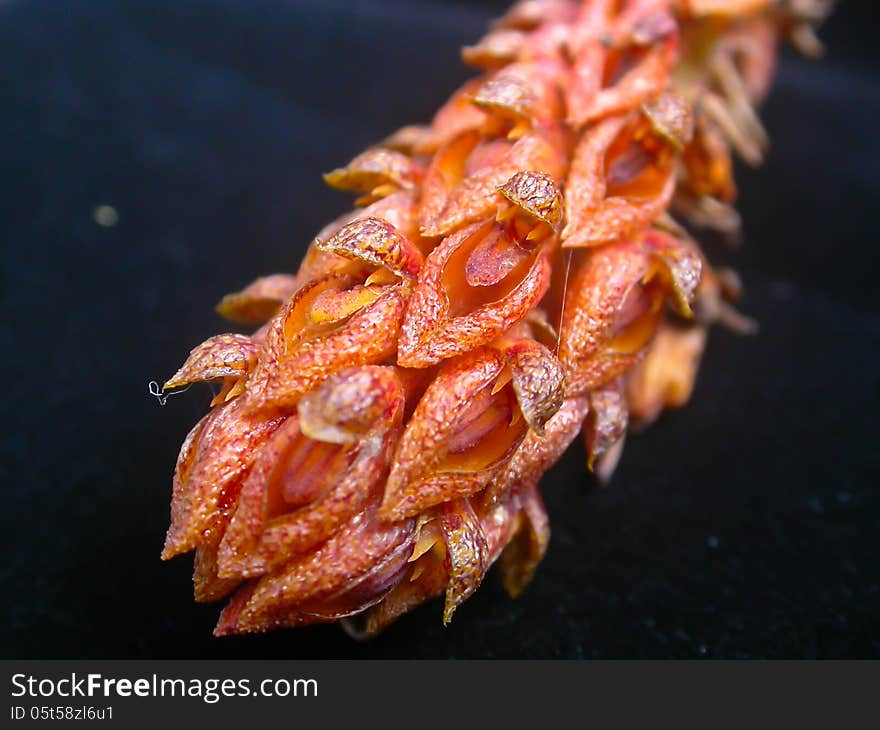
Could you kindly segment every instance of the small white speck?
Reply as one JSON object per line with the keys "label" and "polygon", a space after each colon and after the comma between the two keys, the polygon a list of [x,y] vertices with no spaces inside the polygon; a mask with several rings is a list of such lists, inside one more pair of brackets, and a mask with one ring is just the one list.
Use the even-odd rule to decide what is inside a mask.
{"label": "small white speck", "polygon": [[99,205],[94,208],[93,213],[93,218],[96,223],[103,227],[113,227],[118,223],[119,217],[117,210],[113,207],[109,205]]}
{"label": "small white speck", "polygon": [[707,538],[706,545],[711,549],[716,549],[720,546],[720,542],[717,536],[711,535]]}

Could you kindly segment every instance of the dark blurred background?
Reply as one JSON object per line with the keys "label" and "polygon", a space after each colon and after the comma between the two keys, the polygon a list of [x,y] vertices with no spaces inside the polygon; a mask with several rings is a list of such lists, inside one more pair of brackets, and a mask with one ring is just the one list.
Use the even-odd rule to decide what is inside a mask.
{"label": "dark blurred background", "polygon": [[692,403],[630,441],[611,487],[601,490],[584,474],[582,446],[573,448],[542,483],[554,530],[550,551],[528,593],[518,601],[507,600],[493,575],[444,630],[436,603],[405,618],[372,643],[355,644],[334,626],[217,641],[210,636],[219,608],[191,602],[190,557],[160,563],[173,467],[181,438],[207,407],[209,389],[195,388],[160,407],[147,392],[147,381],[167,378],[196,343],[228,327],[211,309],[220,297],[264,273],[293,270],[314,232],[349,206],[350,197],[324,187],[319,176],[406,122],[424,121],[469,72],[457,60],[458,47],[477,38],[507,3],[394,0],[153,0],[146,2],[7,0],[0,5],[0,200],[3,369],[0,533],[2,537],[0,651],[4,657],[880,657],[878,374],[880,319],[876,295],[880,90],[872,3],[843,2],[822,32],[829,54],[820,64],[786,55],[776,89],[763,114],[774,145],[764,168],[740,173],[745,233],[742,249],[709,248],[716,260],[736,264],[747,286],[743,309],[762,323],[752,339],[714,331]]}

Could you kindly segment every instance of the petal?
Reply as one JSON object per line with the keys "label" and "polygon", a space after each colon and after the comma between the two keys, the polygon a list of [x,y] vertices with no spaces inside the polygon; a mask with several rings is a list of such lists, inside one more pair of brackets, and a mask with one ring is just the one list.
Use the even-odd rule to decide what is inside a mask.
{"label": "petal", "polygon": [[619,78],[614,79],[611,85],[598,91],[589,105],[570,112],[571,121],[578,126],[591,121],[625,113],[647,102],[663,93],[669,82],[678,44],[675,21],[666,14],[653,13],[640,18],[635,14],[644,12],[634,3],[634,13],[621,19],[614,33],[622,41],[621,35],[644,40],[647,34],[658,35],[667,39],[662,42],[655,42],[642,52],[636,45],[629,45],[612,50],[606,58],[604,73],[606,77],[617,75],[615,65],[620,64],[625,70]]}
{"label": "petal", "polygon": [[500,28],[489,33],[472,46],[465,46],[462,50],[462,59],[469,65],[488,70],[494,70],[511,62],[518,54],[526,41],[527,35],[521,31],[510,29]]}
{"label": "petal", "polygon": [[[186,436],[181,446],[176,463],[173,478],[171,511],[172,515],[179,512],[183,512],[189,499],[190,476],[197,459],[199,447],[205,432],[217,419],[222,410],[221,408],[214,408],[197,423]],[[163,549],[162,559],[167,559],[174,554],[166,556]]]}
{"label": "petal", "polygon": [[280,424],[283,419],[265,417],[248,413],[244,407],[244,399],[239,398],[213,410],[191,440],[184,443],[176,472],[171,514],[171,521],[162,555],[164,560],[193,549],[203,541],[202,532],[211,527],[217,514],[235,501],[243,479],[251,465],[259,447]]}
{"label": "petal", "polygon": [[[471,412],[475,404],[481,404],[489,414],[494,399],[506,398],[505,392],[491,393],[491,388],[504,368],[504,361],[496,351],[488,348],[482,348],[450,362],[440,371],[419,402],[405,430],[393,461],[380,513],[381,519],[395,519],[416,514],[435,504],[472,493],[483,487],[525,434],[524,424],[492,423],[492,430],[485,434],[472,429],[480,414]],[[456,436],[463,429],[473,436],[464,443],[455,445]]]}
{"label": "petal", "polygon": [[705,347],[707,328],[701,325],[689,325],[665,324],[660,329],[652,342],[645,358],[627,377],[626,396],[631,416],[642,425],[646,425],[656,419],[664,408],[680,407],[688,401],[692,392],[702,354]]}
{"label": "petal", "polygon": [[390,552],[361,577],[348,584],[340,591],[334,594],[300,604],[297,609],[307,617],[322,620],[336,621],[364,611],[382,601],[395,586],[401,582],[409,571],[408,557],[412,549],[412,542],[404,541]]}
{"label": "petal", "polygon": [[531,120],[541,111],[537,94],[526,74],[521,72],[530,69],[530,64],[522,64],[518,67],[506,66],[482,84],[473,97],[473,103],[491,115],[506,117],[523,117]]}
{"label": "petal", "polygon": [[504,16],[496,22],[497,27],[514,28],[530,30],[546,22],[557,22],[572,23],[578,15],[580,3],[569,0],[521,0],[510,8]]}
{"label": "petal", "polygon": [[518,530],[501,555],[500,568],[504,587],[511,597],[516,598],[522,594],[530,582],[538,565],[544,557],[549,543],[550,533],[549,520],[541,496],[535,484],[529,484],[517,489],[517,498],[521,505],[521,515],[522,521]]}
{"label": "petal", "polygon": [[411,551],[414,538],[414,522],[384,523],[374,520],[372,511],[368,510],[352,520],[349,524],[316,549],[292,561],[278,572],[259,579],[253,593],[240,613],[237,624],[239,630],[263,630],[270,627],[272,618],[289,609],[296,609],[297,605],[331,595],[369,575],[372,569],[395,551],[404,552]]}
{"label": "petal", "polygon": [[671,170],[666,175],[662,185],[653,198],[635,201],[620,197],[611,197],[604,200],[582,220],[580,227],[572,227],[570,236],[562,241],[562,247],[577,247],[594,246],[624,238],[633,234],[650,223],[668,207],[674,193],[676,181],[675,176]]}
{"label": "petal", "polygon": [[227,377],[238,377],[246,374],[252,369],[257,357],[258,347],[248,336],[237,334],[224,334],[210,338],[192,350],[189,357],[175,375],[164,384],[163,390],[182,387],[195,382],[207,381]]}
{"label": "petal", "polygon": [[[428,235],[427,227],[442,216],[448,205],[451,195],[464,180],[469,170],[472,177],[478,173],[484,176],[489,172],[485,169],[490,163],[497,164],[510,150],[512,143],[506,140],[484,140],[481,146],[481,135],[474,129],[457,135],[444,144],[434,155],[426,170],[421,190],[419,217],[421,234]],[[476,164],[470,159],[475,156],[480,162]]]}
{"label": "petal", "polygon": [[489,287],[498,284],[506,278],[514,269],[531,255],[530,251],[518,245],[513,245],[508,232],[500,226],[493,226],[489,233],[482,238],[468,257],[465,267],[465,280],[470,287]]}
{"label": "petal", "polygon": [[395,414],[401,414],[404,402],[402,387],[394,368],[373,366],[347,369],[329,378],[322,386],[303,397],[298,406],[300,426],[304,434],[314,439],[338,444],[355,442],[377,428],[386,429],[393,423]]}
{"label": "petal", "polygon": [[512,203],[537,219],[546,223],[557,232],[561,228],[564,215],[564,204],[561,190],[554,179],[545,173],[528,170],[518,172],[499,188],[499,192]]}
{"label": "petal", "polygon": [[234,322],[245,325],[258,326],[269,320],[294,293],[298,287],[296,277],[286,274],[275,274],[265,277],[259,278],[239,292],[226,295],[216,307],[217,312],[222,316]]}
{"label": "petal", "polygon": [[[350,635],[361,639],[373,636],[401,615],[421,604],[446,592],[454,605],[464,599],[464,594],[456,591],[470,587],[498,557],[514,535],[518,522],[519,501],[505,500],[499,504],[486,506],[480,498],[476,507],[472,501],[468,509],[455,503],[444,506],[457,517],[446,521],[447,531],[454,535],[456,522],[467,526],[463,540],[455,540],[455,579],[450,586],[452,563],[438,518],[433,516],[423,523],[422,532],[436,525],[429,540],[433,542],[434,549],[429,545],[412,564],[410,571],[376,606],[343,622],[343,626]],[[477,519],[479,530],[469,512],[473,512]]]}
{"label": "petal", "polygon": [[[331,463],[327,473],[311,470],[306,475],[292,472],[290,463],[292,459],[298,464],[308,458],[296,459],[291,455],[309,447],[299,432],[297,418],[291,417],[262,449],[243,487],[234,513],[219,550],[218,571],[221,576],[242,578],[260,575],[310,549],[327,538],[360,511],[373,492],[383,473],[383,464],[370,457],[358,458],[357,453],[341,454]],[[282,493],[284,484],[295,484],[300,491],[308,492],[305,498],[318,490],[319,496],[305,505],[290,505],[288,513],[277,514],[285,507]]]}
{"label": "petal", "polygon": [[225,636],[238,633],[237,628],[241,612],[247,604],[253,594],[256,585],[256,581],[251,581],[241,586],[226,605],[221,614],[213,632],[215,637]]}
{"label": "petal", "polygon": [[611,9],[609,0],[596,0],[580,5],[580,14],[565,40],[568,54],[571,59],[571,71],[565,91],[566,106],[569,124],[575,127],[579,126],[581,120],[585,119],[602,85],[604,68],[609,49],[606,43],[608,17]]}
{"label": "petal", "polygon": [[224,533],[223,520],[219,520],[218,526],[210,531],[210,536],[196,549],[194,563],[193,579],[195,601],[204,603],[217,601],[227,596],[241,584],[240,578],[221,578],[218,574],[218,549]]}
{"label": "petal", "polygon": [[[491,235],[492,226],[485,223],[466,228],[446,239],[429,255],[409,302],[404,319],[397,362],[406,367],[423,367],[464,352],[491,341],[525,318],[545,294],[550,284],[552,241],[543,242],[532,254],[528,270],[518,275],[528,259],[494,287],[468,287],[465,277],[457,274],[484,236]],[[457,287],[453,293],[447,289],[450,284]],[[464,281],[455,285],[457,275]]]}
{"label": "petal", "polygon": [[647,247],[656,254],[663,265],[673,297],[673,302],[678,313],[685,317],[693,316],[690,306],[701,279],[702,265],[702,257],[694,247],[662,231],[650,230],[645,233],[642,239]]}
{"label": "petal", "polygon": [[532,430],[542,436],[546,422],[560,409],[565,393],[565,381],[562,367],[558,360],[547,348],[535,341],[522,339],[503,349],[504,356],[512,375],[512,383],[523,415]]}
{"label": "petal", "polygon": [[[220,573],[225,576],[251,576],[263,573],[324,540],[358,512],[369,499],[376,498],[387,472],[390,456],[400,434],[404,403],[403,387],[393,368],[367,367],[350,369],[331,377],[317,390],[307,394],[299,406],[299,418],[292,417],[279,429],[262,449],[242,489],[238,504],[220,550]],[[338,444],[345,448],[327,448],[323,443]],[[296,485],[296,495],[290,494],[290,485]],[[290,502],[302,495],[305,501]]]}
{"label": "petal", "polygon": [[476,495],[470,499],[479,518],[481,527],[486,540],[488,556],[486,562],[487,568],[496,561],[513,538],[519,526],[519,500],[509,491],[497,501],[493,503],[482,495]]}
{"label": "petal", "polygon": [[[310,306],[321,292],[316,288],[309,291],[309,299],[295,300],[282,315],[267,339],[266,351],[252,377],[247,397],[253,409],[289,409],[295,406],[301,396],[318,385],[330,375],[348,367],[380,363],[394,357],[404,310],[405,292],[398,287],[386,287],[381,295],[337,325],[315,332],[309,338],[299,325],[306,317]],[[343,282],[327,282],[330,291]],[[285,337],[285,328],[291,334]]]}
{"label": "petal", "polygon": [[643,105],[642,112],[650,121],[654,133],[669,143],[678,151],[682,151],[692,139],[694,134],[694,120],[690,104],[681,96],[673,92],[666,92],[658,98]]}
{"label": "petal", "polygon": [[683,152],[682,160],[686,174],[683,182],[696,197],[709,196],[727,203],[732,202],[736,196],[736,187],[733,175],[733,165],[728,145],[721,135],[707,119],[705,113],[697,113],[694,136]]}
{"label": "petal", "polygon": [[460,499],[442,505],[440,509],[439,523],[446,547],[446,562],[448,578],[443,616],[444,625],[449,623],[456,608],[478,588],[488,568],[488,547],[478,518],[467,499]]}
{"label": "petal", "polygon": [[298,603],[291,607],[281,605],[268,607],[257,616],[248,613],[249,604],[256,590],[256,582],[242,588],[225,609],[215,630],[215,635],[242,634],[266,631],[278,628],[292,628],[317,623],[336,622],[360,614],[382,602],[404,579],[409,569],[407,558],[412,546],[410,542],[404,541],[382,558],[364,574],[334,593]]}
{"label": "petal", "polygon": [[[438,173],[432,173],[430,167],[426,178],[421,218],[423,235],[430,237],[446,236],[458,228],[491,215],[497,206],[498,189],[519,171],[528,170],[547,174],[554,179],[563,179],[567,164],[564,142],[558,127],[541,127],[530,132],[516,141],[496,163],[479,168],[458,181],[454,168],[438,174],[444,181],[444,195],[440,195],[436,184],[429,185],[429,178],[436,178]],[[447,155],[441,150],[431,165],[449,165],[448,156],[454,153],[458,156],[473,150],[476,138],[461,138],[450,147]]]}
{"label": "petal", "polygon": [[605,177],[605,154],[611,144],[623,128],[626,121],[623,117],[614,117],[598,123],[589,129],[581,138],[574,152],[569,173],[565,185],[565,200],[568,219],[562,234],[563,242],[575,235],[586,223],[592,213],[604,199],[606,190]]}
{"label": "petal", "polygon": [[400,277],[411,278],[417,276],[423,260],[421,252],[389,223],[379,218],[368,217],[356,220],[344,226],[326,241],[321,241],[316,245],[320,250],[350,259],[367,262],[372,265],[384,267]]}
{"label": "petal", "polygon": [[562,233],[562,247],[589,247],[634,236],[666,210],[675,191],[676,181],[675,167],[670,151],[673,147],[666,137],[657,133],[650,119],[643,114],[634,114],[624,117],[615,117],[598,124],[584,134],[576,149],[566,189],[566,207],[569,212],[568,221]]}
{"label": "petal", "polygon": [[572,274],[563,311],[559,355],[565,371],[569,394],[576,394],[605,383],[634,366],[644,354],[644,349],[658,328],[662,317],[662,300],[667,297],[682,316],[691,316],[689,304],[700,279],[702,262],[700,253],[692,244],[683,242],[664,232],[651,230],[644,233],[639,239],[601,247],[578,259]]}
{"label": "petal", "polygon": [[341,623],[348,634],[358,639],[372,638],[399,617],[427,601],[444,593],[448,583],[447,572],[442,563],[436,561],[418,574],[415,579],[406,576],[375,606],[361,614],[345,620]]}
{"label": "petal", "polygon": [[567,398],[555,415],[547,422],[543,436],[531,430],[511,458],[493,478],[486,490],[486,499],[491,502],[498,502],[505,493],[521,485],[536,484],[545,471],[551,467],[561,456],[578,435],[589,410],[588,397],[583,397]]}
{"label": "petal", "polygon": [[363,276],[367,268],[362,261],[357,261],[323,250],[321,244],[335,235],[344,226],[358,220],[371,217],[379,219],[391,226],[401,235],[412,241],[418,240],[419,231],[417,199],[415,193],[410,191],[400,191],[389,195],[365,207],[348,212],[323,228],[312,241],[300,266],[296,278],[296,289],[332,274],[350,274]]}
{"label": "petal", "polygon": [[422,170],[420,165],[401,152],[382,148],[371,148],[356,157],[345,167],[336,169],[324,175],[325,181],[331,186],[342,190],[366,193],[383,186],[389,185],[396,189],[410,190],[417,186],[421,178]]}
{"label": "petal", "polygon": [[592,249],[589,253],[574,263],[566,296],[560,332],[559,357],[565,370],[568,394],[574,395],[597,386],[617,376],[634,365],[638,358],[638,351],[620,352],[611,349],[611,342],[618,328],[618,320],[625,303],[639,293],[640,282],[651,270],[653,263],[652,257],[646,249],[637,242],[628,241]]}
{"label": "petal", "polygon": [[590,409],[583,430],[588,459],[588,469],[598,471],[597,466],[602,459],[625,435],[628,423],[628,410],[622,381],[620,379],[592,391],[589,395]]}
{"label": "petal", "polygon": [[560,64],[547,60],[511,63],[501,69],[480,86],[474,95],[473,102],[491,116],[511,121],[516,125],[511,133],[515,138],[536,123],[550,123],[562,117],[562,102],[559,81],[564,77],[564,69]]}

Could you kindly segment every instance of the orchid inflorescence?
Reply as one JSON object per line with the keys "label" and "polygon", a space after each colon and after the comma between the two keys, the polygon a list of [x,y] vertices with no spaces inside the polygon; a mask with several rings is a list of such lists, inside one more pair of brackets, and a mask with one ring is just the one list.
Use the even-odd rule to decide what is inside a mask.
{"label": "orchid inflorescence", "polygon": [[254,334],[221,334],[197,346],[164,390],[206,380],[222,383],[209,412],[186,437],[175,469],[171,521],[162,558],[195,550],[195,600],[212,602],[231,595],[214,633],[244,633],[341,620],[353,635],[370,636],[425,600],[445,595],[444,623],[476,588],[496,560],[509,594],[524,590],[548,546],[549,529],[537,482],[581,433],[590,469],[607,482],[619,458],[627,428],[651,423],[665,407],[681,406],[690,395],[710,324],[718,321],[744,331],[752,324],[731,307],[739,288],[733,273],[712,269],[696,242],[672,216],[731,235],[738,227],[730,149],[752,164],[762,158],[767,138],[754,110],[772,80],[778,37],[788,35],[811,54],[818,46],[811,28],[827,9],[817,0],[522,0],[462,56],[482,74],[459,89],[426,126],[408,126],[324,177],[331,186],[358,194],[357,208],[325,227],[312,242],[296,275],[270,275],[223,299],[217,310]]}

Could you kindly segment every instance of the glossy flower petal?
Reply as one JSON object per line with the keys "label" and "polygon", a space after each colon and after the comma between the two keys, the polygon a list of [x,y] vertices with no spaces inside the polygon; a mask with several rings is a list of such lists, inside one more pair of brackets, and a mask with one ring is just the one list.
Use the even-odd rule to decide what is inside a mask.
{"label": "glossy flower petal", "polygon": [[235,500],[244,478],[256,455],[256,447],[281,424],[282,419],[247,412],[244,399],[239,398],[216,408],[204,418],[188,436],[182,447],[175,472],[171,510],[171,521],[162,555],[166,559],[195,548],[200,544],[203,532],[213,525],[218,514],[227,509]]}
{"label": "glossy flower petal", "polygon": [[417,276],[422,265],[423,257],[419,249],[385,220],[372,217],[360,218],[345,225],[327,240],[318,242],[317,246],[320,250],[349,259],[388,269],[392,273],[401,278],[412,278]]}
{"label": "glossy flower petal", "polygon": [[623,438],[628,427],[629,413],[623,383],[619,379],[593,390],[589,395],[589,412],[583,428],[584,441],[587,453],[587,466],[599,476],[602,481],[607,481],[616,463],[602,463],[606,456],[613,453],[613,449]]}
{"label": "glossy flower petal", "polygon": [[549,545],[550,531],[549,520],[535,482],[515,488],[516,498],[520,505],[520,520],[515,533],[501,555],[500,566],[503,584],[509,595],[514,598],[522,594],[529,584]]}
{"label": "glossy flower petal", "polygon": [[334,375],[300,401],[298,416],[291,416],[262,447],[242,489],[238,503],[220,547],[219,573],[226,577],[247,577],[262,574],[325,540],[360,511],[369,500],[380,496],[392,451],[400,434],[404,402],[403,388],[393,368],[367,367],[346,370]]}
{"label": "glossy flower petal", "polygon": [[560,337],[560,358],[564,366],[570,394],[579,393],[602,385],[634,366],[642,356],[643,350],[655,333],[661,321],[663,300],[669,299],[685,316],[691,314],[689,305],[700,277],[701,263],[698,255],[686,244],[658,231],[648,231],[639,239],[604,246],[590,251],[575,264],[565,302]]}
{"label": "glossy flower petal", "polygon": [[438,151],[426,173],[424,181],[421,214],[421,231],[423,236],[436,237],[447,236],[456,229],[492,215],[497,205],[498,190],[518,172],[529,170],[546,174],[555,180],[563,178],[567,163],[567,156],[561,131],[554,127],[542,127],[526,134],[514,142],[504,139],[483,140],[474,132],[463,135]]}
{"label": "glossy flower petal", "polygon": [[302,288],[276,317],[268,330],[265,349],[250,379],[247,398],[252,410],[292,409],[303,394],[318,385],[331,374],[348,367],[380,363],[393,357],[397,348],[397,338],[403,315],[406,290],[396,286],[366,287],[347,276],[331,275]]}
{"label": "glossy flower petal", "polygon": [[[545,294],[550,284],[552,241],[545,241],[530,251],[522,248],[506,229],[489,221],[472,225],[445,239],[428,257],[409,302],[403,322],[398,357],[399,364],[409,367],[424,367],[490,342],[527,316]],[[487,280],[491,284],[485,287],[477,273],[479,262],[472,264],[473,257],[485,256],[487,239],[496,247],[511,253],[505,276],[499,281]],[[469,263],[474,267],[467,273]]]}
{"label": "glossy flower petal", "polygon": [[207,381],[230,377],[237,378],[246,375],[253,367],[257,357],[258,347],[249,336],[233,334],[214,336],[192,350],[189,357],[175,375],[164,384],[163,390],[171,389],[185,386],[195,382]]}
{"label": "glossy flower petal", "polygon": [[488,568],[488,546],[479,520],[468,500],[461,499],[444,503],[440,509],[439,524],[446,549],[446,561],[448,580],[443,617],[444,625],[449,623],[456,608],[478,588]]}
{"label": "glossy flower petal", "polygon": [[526,422],[521,418],[517,399],[509,381],[503,384],[499,380],[505,367],[504,356],[495,349],[483,347],[449,362],[439,372],[417,405],[402,437],[392,465],[380,514],[383,519],[396,519],[417,514],[427,508],[453,498],[469,495],[483,488],[524,438],[527,430]]}
{"label": "glossy flower petal", "polygon": [[295,292],[297,288],[296,278],[287,274],[275,274],[259,278],[239,292],[226,295],[216,307],[217,312],[227,319],[240,324],[256,326],[267,322]]}
{"label": "glossy flower petal", "polygon": [[342,190],[359,192],[364,194],[360,200],[364,202],[372,202],[400,190],[411,190],[418,185],[423,171],[420,165],[408,156],[395,150],[383,148],[372,148],[355,157],[348,165],[325,174],[324,178],[327,184]]}
{"label": "glossy flower petal", "polygon": [[636,366],[628,376],[626,384],[626,397],[631,415],[642,426],[655,420],[663,409],[680,407],[688,401],[692,393],[699,365],[706,344],[707,327],[696,324],[683,325],[671,323],[662,326],[650,346],[644,360]]}

